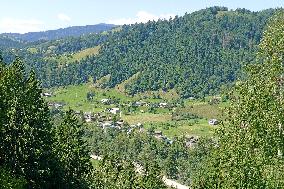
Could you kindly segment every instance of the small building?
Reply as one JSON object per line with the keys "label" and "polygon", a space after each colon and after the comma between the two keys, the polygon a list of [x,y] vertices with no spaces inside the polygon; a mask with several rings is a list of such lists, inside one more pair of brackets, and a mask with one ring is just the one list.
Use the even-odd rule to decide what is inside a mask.
{"label": "small building", "polygon": [[77,110],[74,112],[76,115],[80,115],[81,113],[81,112]]}
{"label": "small building", "polygon": [[115,123],[119,126],[122,126],[124,123],[124,121],[122,120],[120,120]]}
{"label": "small building", "polygon": [[154,137],[158,139],[162,139],[163,137],[162,131],[155,131],[154,133]]}
{"label": "small building", "polygon": [[92,122],[92,113],[90,112],[84,112],[84,118],[86,122]]}
{"label": "small building", "polygon": [[101,126],[103,127],[101,128],[107,128],[112,126],[113,124],[110,122],[103,122]]}
{"label": "small building", "polygon": [[137,101],[133,104],[136,106],[142,106],[146,105],[146,102],[141,101]]}
{"label": "small building", "polygon": [[54,106],[56,109],[64,107],[63,106],[63,105],[59,103],[54,103]]}
{"label": "small building", "polygon": [[140,128],[144,127],[143,126],[143,124],[141,123],[137,123],[137,127]]}
{"label": "small building", "polygon": [[164,108],[168,106],[168,103],[164,102],[160,103],[159,102],[159,107]]}
{"label": "small building", "polygon": [[186,147],[190,148],[194,148],[197,143],[199,139],[197,136],[187,136],[186,138],[186,142],[185,143]]}
{"label": "small building", "polygon": [[110,103],[110,99],[101,99],[100,102],[104,104],[109,104]]}
{"label": "small building", "polygon": [[120,113],[120,109],[118,108],[113,108],[108,111],[113,114],[117,114]]}
{"label": "small building", "polygon": [[92,122],[92,118],[90,117],[85,117],[85,120],[87,123]]}
{"label": "small building", "polygon": [[217,119],[211,119],[208,121],[209,125],[218,125],[219,123]]}
{"label": "small building", "polygon": [[50,107],[54,106],[55,103],[51,102],[48,102],[48,106]]}
{"label": "small building", "polygon": [[41,94],[43,95],[41,96],[47,97],[51,97],[53,95],[50,93],[46,92]]}

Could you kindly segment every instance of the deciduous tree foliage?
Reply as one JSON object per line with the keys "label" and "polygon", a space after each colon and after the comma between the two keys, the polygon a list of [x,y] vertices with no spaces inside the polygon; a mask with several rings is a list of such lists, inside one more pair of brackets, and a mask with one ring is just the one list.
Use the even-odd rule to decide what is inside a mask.
{"label": "deciduous tree foliage", "polygon": [[200,174],[194,182],[194,188],[284,188],[284,181],[283,150],[284,146],[283,123],[284,119],[283,98],[284,93],[283,88],[283,67],[284,45],[284,13],[281,11],[271,19],[270,23],[265,32],[264,37],[260,45],[260,49],[255,63],[247,68],[247,79],[243,81],[237,82],[232,97],[232,104],[227,113],[227,117],[218,133],[219,140],[219,144],[204,163],[204,167],[200,169]]}
{"label": "deciduous tree foliage", "polygon": [[117,157],[113,156],[107,156],[102,160],[96,168],[94,172],[94,180],[91,188],[98,189],[104,189],[108,188],[119,189],[161,189],[165,189],[167,188],[162,180],[162,176],[159,168],[155,162],[150,162],[144,167],[139,166],[138,164],[130,161],[121,159],[121,157]]}

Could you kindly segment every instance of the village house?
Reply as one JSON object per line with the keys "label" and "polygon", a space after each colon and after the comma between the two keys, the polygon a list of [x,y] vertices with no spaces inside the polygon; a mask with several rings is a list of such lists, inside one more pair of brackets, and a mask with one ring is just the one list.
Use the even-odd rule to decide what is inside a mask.
{"label": "village house", "polygon": [[86,122],[92,122],[92,113],[90,112],[84,112],[84,118]]}
{"label": "village house", "polygon": [[146,102],[140,101],[136,101],[134,104],[134,106],[142,106],[146,105]]}
{"label": "village house", "polygon": [[159,107],[164,108],[168,106],[168,103],[162,102],[160,104],[159,102]]}
{"label": "village house", "polygon": [[74,112],[76,115],[80,115],[81,113],[81,112],[77,110]]}
{"label": "village house", "polygon": [[41,96],[47,97],[51,97],[53,95],[50,93],[46,92],[41,94],[43,95]]}
{"label": "village house", "polygon": [[186,146],[186,147],[190,148],[194,148],[198,141],[198,137],[191,136],[186,138],[186,144],[185,142]]}
{"label": "village house", "polygon": [[154,137],[158,139],[162,139],[163,136],[162,131],[155,131],[154,133]]}
{"label": "village house", "polygon": [[63,104],[58,103],[54,103],[54,107],[57,109],[64,107],[63,106]]}
{"label": "village house", "polygon": [[101,127],[104,129],[112,126],[113,125],[112,122],[106,122],[108,121],[101,123]]}
{"label": "village house", "polygon": [[116,114],[120,113],[120,109],[118,108],[112,108],[108,111],[111,112],[109,113]]}
{"label": "village house", "polygon": [[218,123],[219,123],[217,119],[210,119],[208,122],[209,125],[218,125]]}
{"label": "village house", "polygon": [[110,104],[110,99],[102,99],[99,101],[103,104]]}
{"label": "village house", "polygon": [[54,106],[54,103],[52,102],[48,102],[48,106],[50,107]]}
{"label": "village house", "polygon": [[123,120],[120,120],[115,123],[119,126],[123,126],[124,122]]}

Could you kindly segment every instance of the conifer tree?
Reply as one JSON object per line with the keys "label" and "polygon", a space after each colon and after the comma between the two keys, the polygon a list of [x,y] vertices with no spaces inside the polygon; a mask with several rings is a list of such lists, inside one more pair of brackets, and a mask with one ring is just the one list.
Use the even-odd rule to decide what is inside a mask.
{"label": "conifer tree", "polygon": [[61,165],[62,173],[63,173],[62,177],[64,188],[86,188],[87,180],[91,168],[89,151],[86,143],[83,138],[84,134],[84,128],[82,123],[76,117],[73,111],[69,110],[64,115],[62,123],[55,128],[55,136],[54,151],[58,158]]}
{"label": "conifer tree", "polygon": [[284,188],[284,166],[283,156],[284,142],[283,127],[284,123],[283,74],[284,42],[284,13],[280,12],[272,18],[270,24],[267,28],[260,46],[260,50],[257,56],[256,63],[247,67],[247,79],[244,81],[239,81],[236,85],[231,97],[232,103],[227,113],[227,118],[218,132],[219,141],[218,145],[206,161],[199,177],[194,183],[194,188],[253,188],[257,189],[264,188]]}
{"label": "conifer tree", "polygon": [[27,181],[30,187],[39,188],[37,187],[45,188],[49,187],[48,181],[52,174],[49,165],[51,162],[52,152],[51,143],[52,145],[51,125],[49,121],[49,111],[46,104],[41,97],[41,90],[33,72],[28,77],[23,64],[18,57],[11,66],[1,66],[0,89],[0,128],[1,126],[0,139],[1,144],[0,151],[0,166],[2,165],[11,170],[13,174],[24,177]]}

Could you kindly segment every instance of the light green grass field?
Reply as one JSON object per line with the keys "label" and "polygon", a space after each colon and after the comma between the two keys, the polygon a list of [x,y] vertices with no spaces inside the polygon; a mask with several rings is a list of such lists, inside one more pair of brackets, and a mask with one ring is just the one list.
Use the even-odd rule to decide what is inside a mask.
{"label": "light green grass field", "polygon": [[[173,121],[170,110],[166,108],[156,108],[156,113],[148,113],[148,107],[140,107],[136,108],[135,112],[126,115],[125,112],[122,112],[122,119],[130,124],[142,123],[146,129],[154,126],[156,130],[161,130],[166,136],[171,137],[183,135],[212,136],[215,127],[208,124],[208,120],[214,118],[220,118],[221,112],[221,108],[227,106],[222,104],[214,105],[209,105],[208,103],[200,101],[194,101],[185,101],[185,108],[177,108],[183,112],[188,112],[199,116],[198,121],[190,120]],[[139,95],[131,97],[115,89],[103,89],[95,87],[90,83],[87,84],[55,88],[48,91],[53,93],[52,97],[47,98],[48,101],[55,102],[60,102],[65,104],[64,109],[66,110],[70,108],[79,111],[96,113],[115,106],[116,105],[105,105],[100,102],[100,100],[105,98],[112,99],[117,99],[120,103],[120,104],[138,101],[140,100],[148,102],[163,102],[163,99],[155,99],[142,97]],[[87,93],[92,91],[95,95],[92,101],[87,101]],[[145,113],[141,113],[142,109]]]}
{"label": "light green grass field", "polygon": [[166,123],[168,124],[158,124],[150,123],[145,125],[146,128],[150,128],[150,127],[154,126],[155,130],[160,130],[165,135],[170,138],[172,138],[176,136],[183,136],[181,135],[188,136],[212,136],[216,127],[217,126],[212,126],[208,124],[208,120],[204,119],[200,119],[202,120],[198,120],[198,122],[190,121],[170,121]]}
{"label": "light green grass field", "polygon": [[87,57],[88,56],[94,56],[99,54],[100,46],[95,46],[97,47],[89,48],[85,49],[76,53],[72,55],[73,60],[75,60],[79,61]]}

